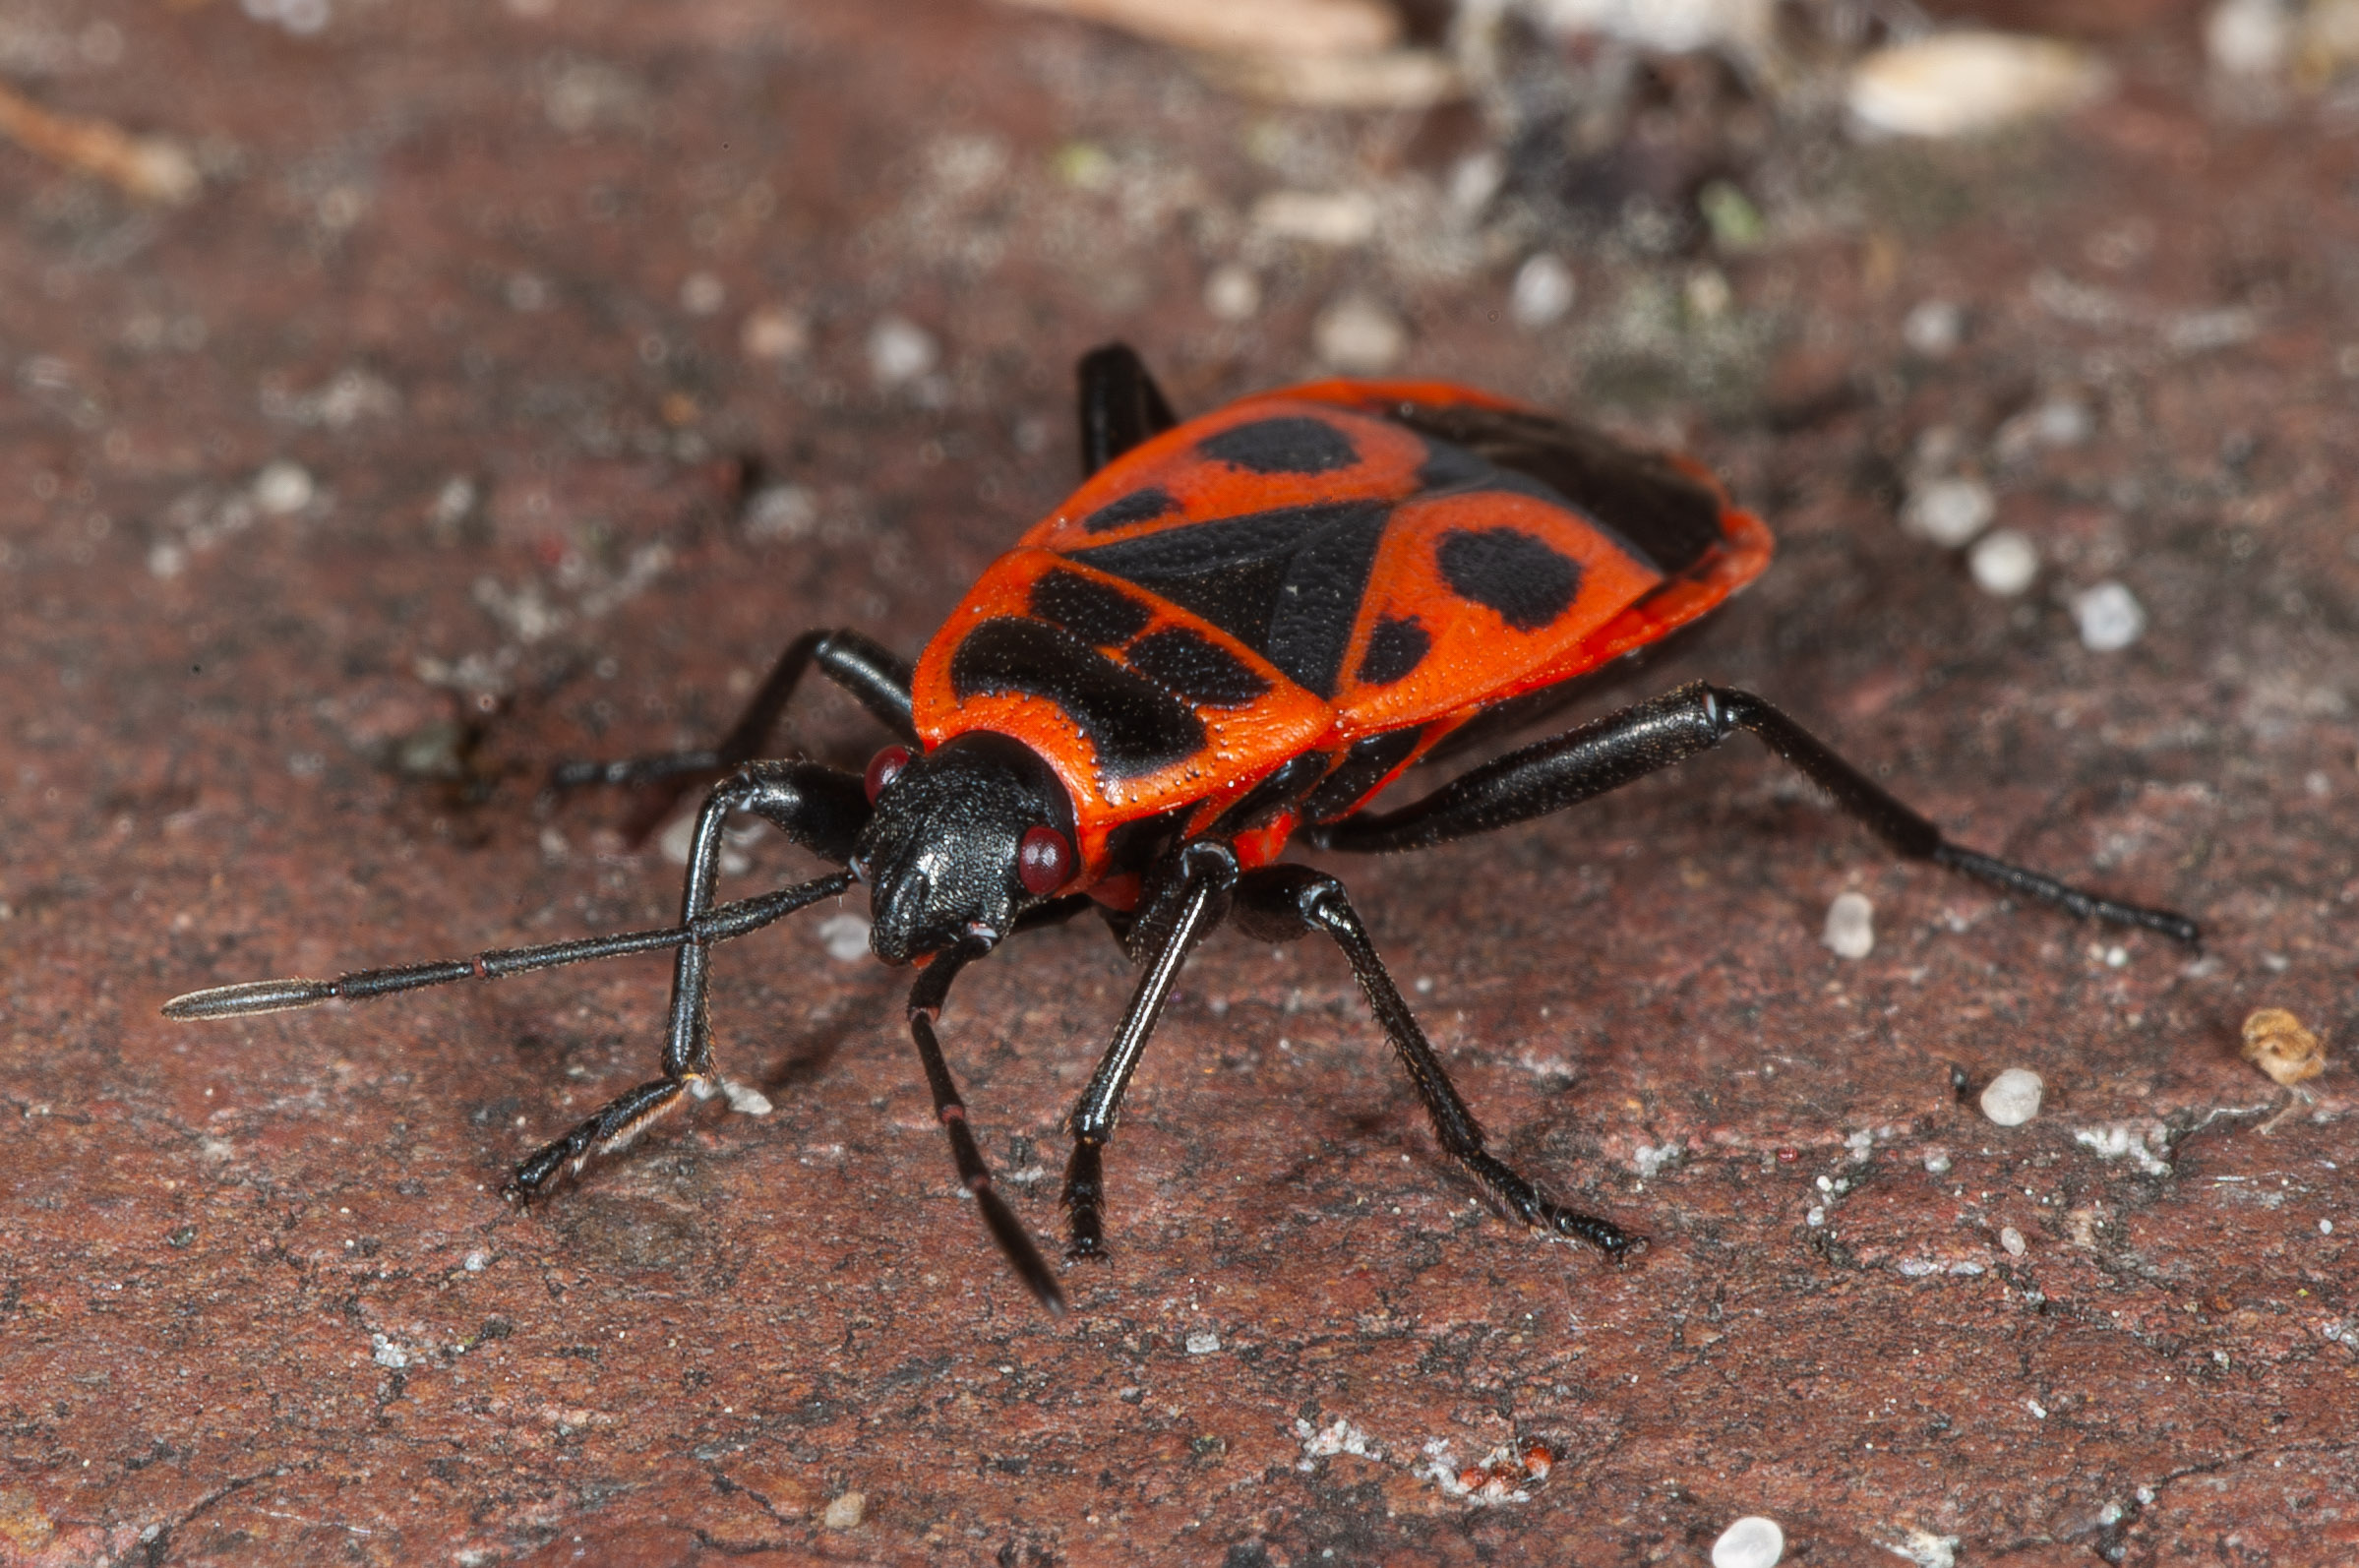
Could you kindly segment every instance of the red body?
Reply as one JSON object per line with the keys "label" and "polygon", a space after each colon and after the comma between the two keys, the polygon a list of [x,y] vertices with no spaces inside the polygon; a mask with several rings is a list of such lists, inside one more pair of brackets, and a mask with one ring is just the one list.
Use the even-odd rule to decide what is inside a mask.
{"label": "red body", "polygon": [[1551,416],[1443,384],[1331,381],[1255,395],[1156,436],[1107,465],[987,571],[923,652],[913,682],[915,725],[929,750],[971,730],[1018,739],[1053,766],[1074,804],[1078,867],[1065,887],[1127,908],[1152,851],[1196,834],[1276,770],[1307,754],[1322,761],[1283,809],[1236,840],[1245,869],[1272,861],[1300,824],[1349,815],[1438,740],[1487,707],[1588,672],[1702,615],[1764,570],[1773,548],[1768,530],[1691,461],[1637,452]]}

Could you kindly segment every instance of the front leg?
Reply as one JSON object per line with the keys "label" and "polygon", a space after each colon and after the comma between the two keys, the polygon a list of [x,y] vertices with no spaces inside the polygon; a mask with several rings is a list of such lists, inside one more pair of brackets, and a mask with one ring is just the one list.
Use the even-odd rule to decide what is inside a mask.
{"label": "front leg", "polygon": [[1129,932],[1132,956],[1145,958],[1147,966],[1116,1034],[1068,1120],[1075,1143],[1062,1189],[1070,1222],[1068,1257],[1105,1258],[1102,1150],[1115,1131],[1121,1100],[1189,949],[1224,919],[1240,874],[1235,852],[1226,844],[1198,841],[1178,849],[1150,879],[1151,894]]}
{"label": "front leg", "polygon": [[704,919],[714,907],[723,828],[730,814],[742,812],[762,815],[807,847],[838,863],[846,861],[871,810],[860,778],[809,761],[750,765],[710,791],[698,814],[685,884],[681,925],[690,935],[678,944],[666,1041],[660,1062],[661,1076],[615,1098],[562,1138],[539,1149],[516,1168],[507,1191],[520,1201],[541,1193],[563,1170],[577,1170],[595,1155],[621,1149],[687,1096],[705,1098],[721,1085],[713,1072],[708,1010],[710,938],[700,934]]}

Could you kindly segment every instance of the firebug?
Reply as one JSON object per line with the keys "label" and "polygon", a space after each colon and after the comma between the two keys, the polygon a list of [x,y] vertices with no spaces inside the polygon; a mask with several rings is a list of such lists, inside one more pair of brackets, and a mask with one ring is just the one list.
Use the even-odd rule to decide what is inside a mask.
{"label": "firebug", "polygon": [[[1370,808],[1390,782],[1476,721],[1514,718],[1711,610],[1768,566],[1770,531],[1692,460],[1636,451],[1556,416],[1456,385],[1334,380],[1250,396],[1181,424],[1135,354],[1113,344],[1080,361],[1083,485],[985,572],[911,667],[855,631],[809,632],[788,646],[732,730],[713,750],[559,767],[558,786],[712,783],[696,817],[679,925],[317,979],[272,980],[194,992],[164,1006],[175,1020],[240,1016],[661,948],[678,949],[661,1070],[519,1164],[507,1190],[527,1200],[682,1102],[719,1090],[705,1004],[712,946],[865,883],[877,958],[919,967],[906,1017],[959,1174],[1002,1252],[1044,1307],[1063,1310],[1060,1283],[994,1184],[934,1028],[956,974],[1020,931],[1097,910],[1143,973],[1068,1126],[1074,1143],[1063,1184],[1070,1259],[1105,1256],[1104,1159],[1130,1077],[1190,948],[1227,919],[1262,940],[1320,934],[1338,944],[1423,1103],[1439,1140],[1496,1205],[1527,1225],[1624,1256],[1644,1242],[1611,1221],[1559,1206],[1496,1156],[1388,973],[1339,879],[1283,857],[1295,840],[1342,853],[1406,850],[1510,826],[1577,804],[1750,732],[1903,856],[1934,862],[2069,911],[2197,940],[2188,918],[2096,895],[1958,845],[1776,708],[1748,693],[1696,682],[1494,758],[1391,811]],[[861,774],[763,754],[797,684],[814,669],[852,694],[895,737]],[[756,814],[844,871],[726,904],[716,897],[723,827],[737,814]]]}

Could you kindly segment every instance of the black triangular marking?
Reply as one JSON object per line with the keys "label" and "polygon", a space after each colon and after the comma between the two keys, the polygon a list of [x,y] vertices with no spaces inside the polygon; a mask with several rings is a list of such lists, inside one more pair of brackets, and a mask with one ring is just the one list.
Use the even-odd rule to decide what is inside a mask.
{"label": "black triangular marking", "polygon": [[1374,558],[1392,510],[1388,502],[1358,501],[1290,508],[1174,528],[1072,553],[1070,558],[1138,585],[1201,617],[1261,653],[1293,681],[1326,699],[1333,696]]}

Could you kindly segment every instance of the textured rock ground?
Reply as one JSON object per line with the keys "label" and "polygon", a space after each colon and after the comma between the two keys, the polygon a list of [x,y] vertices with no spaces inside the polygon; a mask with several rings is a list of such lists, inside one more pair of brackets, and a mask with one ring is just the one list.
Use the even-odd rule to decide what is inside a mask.
{"label": "textured rock ground", "polygon": [[[2122,71],[2122,91],[2060,126],[1969,150],[1867,149],[1751,117],[1723,149],[1771,225],[1754,250],[1623,243],[1585,207],[1467,217],[1439,192],[1481,132],[1468,114],[1329,116],[1237,104],[1165,53],[1049,17],[980,5],[338,6],[306,37],[239,10],[23,1],[0,28],[0,61],[50,107],[182,139],[208,175],[195,204],[161,211],[0,148],[0,1559],[25,1562],[1697,1562],[1736,1515],[1778,1518],[1793,1562],[2329,1564],[2359,1555],[2349,1074],[2338,1063],[2294,1106],[2237,1055],[2247,1011],[2290,1007],[2343,1055],[2352,1036],[2354,472],[2359,144],[2328,100],[2239,119],[2207,97],[2190,14],[2080,8]],[[2083,926],[1900,866],[1744,747],[1554,822],[1414,859],[1342,867],[1497,1144],[1559,1190],[1655,1237],[1637,1270],[1514,1233],[1442,1161],[1334,954],[1217,938],[1194,962],[1140,1078],[1111,1163],[1118,1254],[1054,1324],[1002,1273],[954,1189],[885,970],[831,956],[812,917],[726,951],[715,1001],[726,1060],[777,1104],[767,1118],[704,1108],[530,1216],[496,1196],[508,1163],[649,1066],[665,970],[650,958],[382,1003],[197,1027],[156,1016],[177,991],[661,922],[677,872],[617,836],[628,802],[532,806],[546,759],[706,738],[793,630],[846,622],[909,647],[1070,474],[1068,364],[1109,335],[1139,343],[1187,408],[1313,371],[1314,322],[1356,296],[1408,330],[1405,371],[1476,380],[1702,452],[1782,533],[1769,577],[1646,679],[1713,676],[1769,694],[1970,842],[2204,918],[2206,952]],[[1052,1231],[1059,1125],[1128,980],[1099,932],[1036,935],[966,978],[943,1022],[982,1130],[1034,1228]],[[2013,601],[1894,522],[1899,492],[1942,426],[2045,565]],[[1363,243],[1325,248],[1254,227],[1253,202],[1277,189],[1361,193],[1382,219]],[[1580,291],[1561,323],[1523,329],[1503,312],[1522,256],[1559,246]],[[2071,595],[2124,582],[2148,626],[2120,652],[2083,646]],[[820,694],[799,711],[806,746],[855,763],[876,744],[849,703]],[[2002,1130],[1973,1099],[2007,1065],[2045,1076],[2041,1116]],[[1847,888],[1874,900],[1876,947],[1853,962],[1820,944],[1826,906]],[[1912,350],[1905,324],[1929,300],[1963,307],[1954,349]],[[1258,308],[1224,321],[1203,300],[1219,266],[1248,269]],[[1643,198],[1694,138],[1606,169]],[[748,839],[746,888],[801,868],[777,839]]]}

